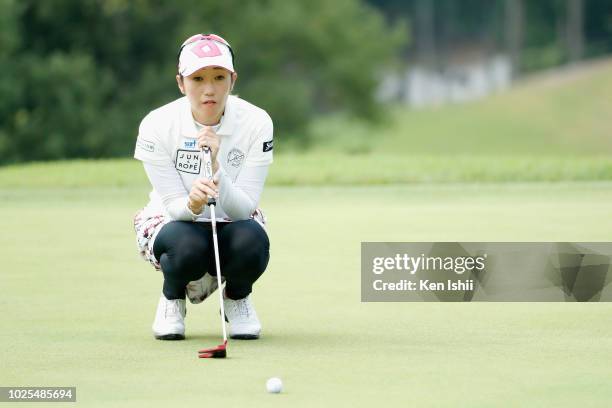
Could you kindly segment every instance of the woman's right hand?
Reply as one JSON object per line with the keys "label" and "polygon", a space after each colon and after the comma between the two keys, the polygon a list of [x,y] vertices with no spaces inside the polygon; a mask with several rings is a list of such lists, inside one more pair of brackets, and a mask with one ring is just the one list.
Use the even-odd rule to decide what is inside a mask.
{"label": "woman's right hand", "polygon": [[209,196],[218,200],[218,186],[215,181],[204,178],[198,178],[193,183],[189,195],[189,200],[188,205],[193,214],[201,214],[205,205],[207,204]]}

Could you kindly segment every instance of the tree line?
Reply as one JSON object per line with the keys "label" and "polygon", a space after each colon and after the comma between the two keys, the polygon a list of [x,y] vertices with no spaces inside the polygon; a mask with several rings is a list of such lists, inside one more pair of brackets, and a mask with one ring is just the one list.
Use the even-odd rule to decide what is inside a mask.
{"label": "tree line", "polygon": [[222,2],[207,0],[0,0],[0,164],[36,160],[130,156],[139,122],[147,112],[180,96],[174,81],[179,44],[192,33],[216,32],[228,39],[235,51],[239,79],[234,92],[271,112],[279,146],[288,141],[308,144],[307,126],[318,114],[342,111],[363,118],[378,118],[381,109],[373,97],[379,82],[394,63],[413,64],[420,61],[442,68],[451,52],[465,44],[493,52],[504,52],[511,56],[518,74],[606,54],[612,52],[612,0],[301,0],[226,0]]}
{"label": "tree line", "polygon": [[478,48],[486,53],[506,53],[511,59],[517,75],[612,53],[612,0],[540,0],[536,1],[520,0],[367,0],[371,4],[384,12],[389,19],[406,18],[410,21],[412,41],[403,48],[405,59],[410,63],[418,63],[430,65],[435,68],[443,68],[454,51],[462,47]]}
{"label": "tree line", "polygon": [[317,113],[343,110],[363,117],[376,117],[377,107],[372,95],[377,84],[378,70],[392,62],[407,36],[404,22],[388,25],[380,12],[357,0],[320,0],[298,1],[270,0],[243,1],[181,0],[170,1],[156,0],[0,0],[0,164],[34,160],[128,156],[132,153],[139,122],[147,112],[180,96],[175,82],[177,50],[182,41],[193,33],[219,33],[231,43],[236,55],[236,66],[239,76],[235,93],[269,111],[275,122],[275,133],[279,143],[289,140],[303,140],[307,125]]}

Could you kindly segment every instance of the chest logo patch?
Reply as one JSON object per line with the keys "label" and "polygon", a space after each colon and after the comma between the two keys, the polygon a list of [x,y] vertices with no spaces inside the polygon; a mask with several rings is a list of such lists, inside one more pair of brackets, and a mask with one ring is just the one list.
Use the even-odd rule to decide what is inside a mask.
{"label": "chest logo patch", "polygon": [[177,152],[175,167],[178,171],[186,173],[195,174],[199,174],[201,165],[200,152],[196,150],[197,151],[178,149]]}
{"label": "chest logo patch", "polygon": [[240,167],[243,161],[245,156],[243,152],[236,148],[234,148],[228,153],[227,158],[227,163],[236,168]]}
{"label": "chest logo patch", "polygon": [[186,149],[196,149],[196,144],[197,140],[195,139],[191,139],[185,138],[183,141],[183,147]]}

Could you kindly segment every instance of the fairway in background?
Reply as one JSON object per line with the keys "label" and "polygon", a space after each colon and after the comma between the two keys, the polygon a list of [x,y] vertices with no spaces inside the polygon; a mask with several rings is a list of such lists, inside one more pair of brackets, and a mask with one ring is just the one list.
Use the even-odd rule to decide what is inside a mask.
{"label": "fairway in background", "polygon": [[543,73],[518,83],[509,90],[476,102],[419,110],[408,110],[404,108],[392,108],[380,126],[373,126],[364,121],[349,120],[337,115],[314,122],[312,127],[316,137],[312,146],[313,150],[342,152],[417,155],[506,156],[587,156],[610,155],[612,151],[612,138],[610,116],[612,108],[612,58]]}
{"label": "fairway in background", "polygon": [[[429,156],[408,156],[388,154],[352,155],[333,153],[285,154],[277,155],[266,182],[267,186],[289,186],[368,185],[417,183],[516,182],[545,181],[549,182],[570,181],[612,181],[612,157],[537,157],[533,156],[515,157],[445,155]],[[54,189],[61,188],[94,188],[98,187],[143,188],[149,185],[141,163],[130,159],[40,163],[0,168],[0,188],[7,189],[32,188]]]}

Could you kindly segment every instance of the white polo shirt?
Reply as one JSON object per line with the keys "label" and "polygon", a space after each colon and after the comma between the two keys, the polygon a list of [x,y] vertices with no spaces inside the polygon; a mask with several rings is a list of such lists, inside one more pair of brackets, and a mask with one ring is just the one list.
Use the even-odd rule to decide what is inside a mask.
{"label": "white polo shirt", "polygon": [[[200,176],[201,160],[197,142],[198,126],[193,118],[189,101],[185,96],[150,112],[141,122],[135,150],[134,157],[144,163],[147,174],[153,185],[149,203],[145,209],[147,213],[164,215],[174,220],[187,220],[210,221],[208,206],[201,216],[195,216],[187,209],[188,195],[194,180]],[[262,109],[231,94],[227,100],[223,117],[216,132],[220,140],[220,146],[217,158],[219,165],[219,198],[217,202],[216,215],[217,221],[230,221],[249,218],[246,212],[255,210],[267,173],[267,169],[273,160],[273,125],[270,116]]]}

